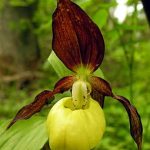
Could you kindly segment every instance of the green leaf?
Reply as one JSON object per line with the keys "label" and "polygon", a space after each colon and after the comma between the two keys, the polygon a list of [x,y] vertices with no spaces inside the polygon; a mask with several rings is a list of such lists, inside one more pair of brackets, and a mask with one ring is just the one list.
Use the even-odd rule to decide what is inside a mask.
{"label": "green leaf", "polygon": [[104,75],[101,69],[99,67],[94,73],[94,75],[100,77],[104,79]]}
{"label": "green leaf", "polygon": [[85,9],[90,6],[92,5],[92,0],[86,0],[82,1],[84,0],[80,0],[76,3],[78,3],[78,5],[84,9]]}
{"label": "green leaf", "polygon": [[93,18],[94,22],[101,28],[106,25],[108,17],[108,12],[104,9],[99,9],[101,10],[97,11]]}
{"label": "green leaf", "polygon": [[72,74],[72,73],[61,61],[56,55],[53,51],[52,51],[48,59],[48,61],[51,65],[59,77],[62,77],[67,76]]}
{"label": "green leaf", "polygon": [[10,121],[1,121],[0,124],[0,149],[3,150],[40,150],[44,145],[47,142],[48,138],[46,131],[46,126],[45,124],[46,118],[38,116],[36,116],[26,120],[18,121],[17,123],[8,130],[5,130],[9,122]]}

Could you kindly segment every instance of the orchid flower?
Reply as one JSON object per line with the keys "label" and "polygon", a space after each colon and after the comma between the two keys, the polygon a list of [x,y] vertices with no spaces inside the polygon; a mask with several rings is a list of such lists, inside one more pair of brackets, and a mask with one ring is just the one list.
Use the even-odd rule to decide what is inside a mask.
{"label": "orchid flower", "polygon": [[[142,125],[140,117],[136,109],[125,97],[114,94],[110,85],[108,82],[100,77],[94,76],[93,74],[100,66],[103,60],[104,56],[105,46],[103,38],[101,32],[97,26],[81,8],[70,0],[57,0],[57,7],[53,15],[53,20],[52,25],[53,35],[52,46],[53,50],[59,59],[63,62],[65,66],[73,72],[72,75],[64,77],[58,81],[55,85],[53,91],[45,90],[36,96],[34,101],[20,109],[14,118],[10,123],[8,127],[9,129],[16,121],[29,118],[36,113],[40,111],[45,104],[53,98],[55,94],[64,92],[71,89],[75,86],[75,83],[80,80],[83,84],[88,85],[91,87],[90,95],[94,100],[98,101],[103,109],[104,97],[108,96],[118,101],[124,106],[128,114],[130,125],[130,131],[131,135],[138,146],[138,150],[141,150],[142,140]],[[80,106],[73,101],[73,103],[76,109],[80,109],[83,105]]]}

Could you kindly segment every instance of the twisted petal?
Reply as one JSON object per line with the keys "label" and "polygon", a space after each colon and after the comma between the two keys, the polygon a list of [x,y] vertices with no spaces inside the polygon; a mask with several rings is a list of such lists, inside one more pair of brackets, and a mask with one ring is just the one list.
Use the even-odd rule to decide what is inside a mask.
{"label": "twisted petal", "polygon": [[89,82],[91,83],[93,89],[94,89],[100,93],[105,96],[113,96],[113,94],[110,86],[108,82],[101,78],[99,77],[93,76],[89,78]]}
{"label": "twisted petal", "polygon": [[141,120],[140,116],[137,111],[135,107],[125,98],[121,96],[117,96],[113,94],[110,86],[108,82],[103,79],[94,76],[89,79],[89,80],[91,84],[93,89],[94,89],[101,94],[105,96],[110,96],[115,99],[119,101],[120,102],[122,103],[125,108],[128,114],[130,123],[130,131],[131,135],[136,143],[138,147],[138,150],[141,150],[142,140],[142,135],[143,129]]}
{"label": "twisted petal", "polygon": [[16,121],[24,119],[28,119],[29,118],[34,114],[40,111],[41,109],[46,103],[49,99],[53,97],[54,93],[53,95],[53,92],[46,90],[42,92],[36,96],[34,101],[31,103],[21,108],[18,112],[14,118],[10,123],[7,128],[7,129],[11,127]]}
{"label": "twisted petal", "polygon": [[89,69],[92,72],[98,68],[102,61],[104,56],[104,41],[100,31],[98,28],[81,8],[69,0],[59,0],[58,3],[57,9],[55,11],[53,15],[53,40],[52,45],[53,49],[56,54],[69,69],[75,72],[77,72],[78,67],[82,66],[82,65]]}
{"label": "twisted petal", "polygon": [[74,77],[72,76],[69,76],[65,77],[61,79],[57,82],[53,91],[50,91],[46,90],[42,92],[36,96],[33,102],[21,108],[18,112],[14,118],[10,123],[7,128],[7,129],[11,127],[16,121],[24,119],[28,119],[29,118],[36,113],[40,111],[45,104],[50,100],[52,100],[53,96],[58,93],[62,93],[70,89],[71,88],[74,81]]}
{"label": "twisted petal", "polygon": [[105,96],[101,93],[94,89],[92,89],[91,97],[99,103],[102,109],[104,106],[104,100]]}
{"label": "twisted petal", "polygon": [[54,93],[62,93],[70,89],[70,87],[71,89],[74,82],[76,79],[74,76],[67,76],[65,77],[64,77],[57,82],[54,87]]}
{"label": "twisted petal", "polygon": [[142,142],[142,135],[143,129],[140,116],[137,111],[135,107],[125,98],[122,96],[117,96],[119,95],[113,97],[115,98],[115,99],[122,103],[126,110],[128,114],[130,123],[130,132],[133,138],[137,144],[138,148],[138,150],[141,150]]}

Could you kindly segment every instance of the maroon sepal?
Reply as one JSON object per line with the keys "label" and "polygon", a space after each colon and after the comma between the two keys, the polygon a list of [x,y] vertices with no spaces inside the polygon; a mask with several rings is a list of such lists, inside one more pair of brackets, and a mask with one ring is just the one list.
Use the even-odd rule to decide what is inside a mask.
{"label": "maroon sepal", "polygon": [[135,107],[125,98],[121,96],[114,96],[114,98],[123,104],[128,114],[130,123],[130,132],[133,138],[137,144],[138,148],[138,150],[141,150],[142,144],[142,135],[143,129],[141,120],[140,116],[137,111]]}
{"label": "maroon sepal", "polygon": [[53,98],[54,95],[58,93],[62,93],[70,89],[71,88],[75,78],[73,77],[75,76],[68,76],[66,77],[65,77],[61,79],[57,82],[53,91],[50,91],[46,90],[42,92],[36,96],[34,101],[31,103],[21,108],[18,112],[14,118],[10,123],[7,128],[7,129],[11,127],[16,121],[30,118],[31,116],[40,111],[45,104],[47,104],[48,101],[52,98]]}
{"label": "maroon sepal", "polygon": [[69,69],[75,72],[77,72],[78,67],[82,66],[82,65],[88,69],[92,72],[96,70],[98,68],[102,61],[104,56],[104,41],[101,33],[99,29],[96,24],[92,22],[92,21],[84,11],[78,6],[69,0],[59,0],[58,3],[57,8],[54,13],[53,16],[53,21],[52,25],[53,31],[53,38],[52,45],[53,49],[56,54]]}

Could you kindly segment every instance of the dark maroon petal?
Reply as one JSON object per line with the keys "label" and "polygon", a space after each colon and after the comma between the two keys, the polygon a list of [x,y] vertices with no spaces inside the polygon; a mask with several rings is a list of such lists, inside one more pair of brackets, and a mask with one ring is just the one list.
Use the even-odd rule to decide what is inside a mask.
{"label": "dark maroon petal", "polygon": [[97,91],[98,90],[92,89],[91,97],[99,103],[102,108],[104,107],[104,100],[105,96]]}
{"label": "dark maroon petal", "polygon": [[137,144],[138,148],[138,150],[141,150],[142,146],[142,135],[143,129],[141,120],[140,116],[137,111],[135,107],[125,98],[121,96],[114,96],[115,99],[122,103],[126,110],[128,114],[130,123],[130,132],[133,138]]}
{"label": "dark maroon petal", "polygon": [[86,67],[91,70],[91,72],[97,69],[101,63],[103,59],[104,55],[104,41],[100,31],[98,28],[81,8],[69,0],[59,0],[57,8],[53,15],[53,49],[56,54],[69,69],[73,71],[77,72],[78,67],[84,65],[82,66]]}
{"label": "dark maroon petal", "polygon": [[66,76],[68,77],[65,77],[61,79],[57,82],[53,91],[50,91],[46,90],[42,92],[36,96],[34,101],[31,103],[21,108],[18,112],[14,118],[10,123],[7,128],[7,129],[11,127],[16,121],[24,119],[28,119],[29,118],[36,113],[40,111],[45,104],[47,104],[48,101],[52,98],[53,98],[54,95],[58,93],[62,93],[70,89],[71,88],[74,81],[75,77],[71,76]]}
{"label": "dark maroon petal", "polygon": [[110,86],[108,82],[101,78],[99,77],[93,76],[89,78],[89,81],[93,89],[105,96],[113,96],[113,94]]}
{"label": "dark maroon petal", "polygon": [[[91,83],[92,89],[96,90],[98,92],[103,95],[108,96],[110,96],[122,103],[126,110],[128,114],[130,123],[130,132],[134,140],[137,144],[138,148],[138,150],[141,150],[142,140],[142,125],[140,116],[137,111],[135,107],[132,105],[131,104],[127,99],[121,96],[117,96],[113,94],[110,86],[108,82],[98,77],[93,77],[95,76],[91,77],[90,76],[89,82]],[[95,100],[97,100],[96,98]]]}
{"label": "dark maroon petal", "polygon": [[35,97],[35,100],[31,103],[21,108],[18,112],[14,118],[10,123],[7,128],[7,129],[11,127],[16,121],[24,119],[28,119],[29,118],[34,114],[40,111],[45,104],[46,104],[49,99],[53,97],[54,93],[53,95],[53,92],[46,90],[42,92]]}
{"label": "dark maroon petal", "polygon": [[70,90],[68,89],[72,88],[72,86],[75,80],[76,80],[75,76],[67,76],[61,79],[55,84],[54,91],[56,93],[63,93],[65,91]]}

